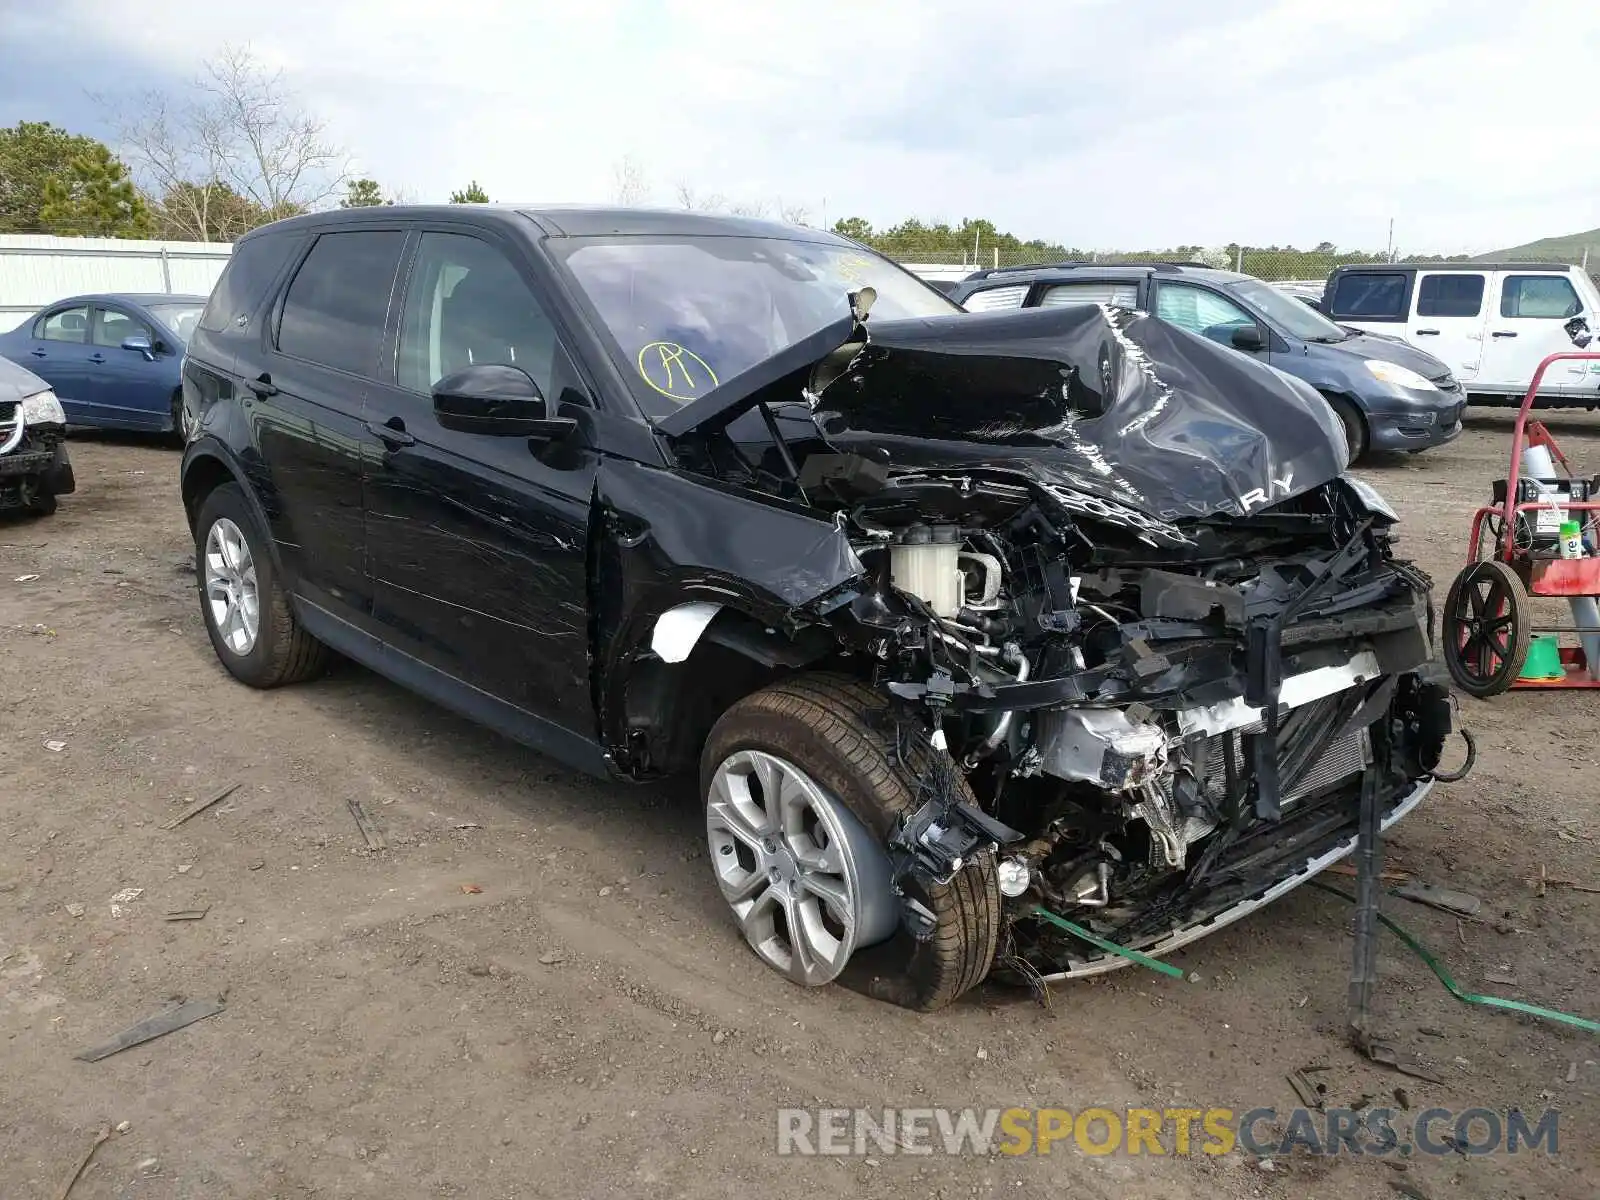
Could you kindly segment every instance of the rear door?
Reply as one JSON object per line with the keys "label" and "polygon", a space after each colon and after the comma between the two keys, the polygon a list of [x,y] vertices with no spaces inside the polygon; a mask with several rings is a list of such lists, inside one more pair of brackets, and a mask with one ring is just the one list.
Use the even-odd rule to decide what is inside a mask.
{"label": "rear door", "polygon": [[[1549,354],[1575,349],[1563,326],[1574,316],[1584,315],[1593,327],[1596,323],[1595,314],[1587,312],[1568,272],[1507,271],[1495,275],[1480,382],[1515,394],[1526,391],[1541,360]],[[1590,363],[1584,361],[1556,363],[1546,374],[1540,392],[1572,394],[1583,389]]]}
{"label": "rear door", "polygon": [[[598,457],[585,436],[594,414],[524,251],[479,231],[441,228],[422,232],[398,308],[396,345],[381,381],[368,391],[365,415],[371,445],[366,464],[367,534],[374,589],[374,619],[386,640],[448,675],[588,738],[594,735],[594,710],[590,692],[585,553]],[[554,443],[444,429],[434,415],[430,391],[442,377],[481,362],[514,365],[527,372],[544,394],[550,413],[581,418],[578,431]]]}
{"label": "rear door", "polygon": [[95,414],[96,423],[136,429],[158,429],[166,427],[171,408],[170,374],[159,357],[150,360],[141,352],[121,348],[127,338],[142,335],[154,347],[158,338],[152,327],[127,309],[107,304],[94,307],[84,397]]}
{"label": "rear door", "polygon": [[1418,271],[1415,293],[1415,311],[1409,325],[1409,342],[1443,360],[1457,378],[1464,382],[1476,379],[1481,367],[1486,316],[1487,273],[1464,271]]}
{"label": "rear door", "polygon": [[51,308],[34,320],[27,354],[19,363],[48,382],[62,404],[69,423],[92,423],[91,411],[86,404],[91,309],[86,303]]}
{"label": "rear door", "polygon": [[270,496],[264,496],[285,561],[292,562],[301,596],[361,625],[371,610],[361,490],[361,456],[365,435],[361,407],[377,371],[389,306],[407,235],[398,228],[324,231],[311,244],[272,311],[263,339],[260,371],[242,380],[255,443],[270,481]]}

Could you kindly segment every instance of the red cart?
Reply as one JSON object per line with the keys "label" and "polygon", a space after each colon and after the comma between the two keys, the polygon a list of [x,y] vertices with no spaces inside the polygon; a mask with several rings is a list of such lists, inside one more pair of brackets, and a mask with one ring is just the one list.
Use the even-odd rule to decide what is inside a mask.
{"label": "red cart", "polygon": [[[1528,419],[1542,377],[1552,363],[1565,360],[1600,360],[1600,353],[1566,352],[1549,355],[1538,366],[1516,418],[1507,479],[1495,481],[1493,503],[1476,510],[1471,530],[1468,562],[1453,581],[1444,606],[1442,636],[1445,661],[1456,684],[1470,694],[1485,698],[1513,688],[1600,688],[1582,647],[1560,648],[1562,676],[1550,679],[1520,679],[1533,635],[1551,633],[1600,634],[1600,627],[1577,626],[1539,627],[1533,624],[1529,595],[1569,598],[1600,595],[1600,477],[1579,478],[1542,421]],[[1560,471],[1554,478],[1529,479],[1522,468],[1523,450],[1529,447],[1545,447]],[[1561,557],[1556,521],[1581,525],[1584,556]],[[1494,539],[1492,553],[1485,554],[1486,534]]]}

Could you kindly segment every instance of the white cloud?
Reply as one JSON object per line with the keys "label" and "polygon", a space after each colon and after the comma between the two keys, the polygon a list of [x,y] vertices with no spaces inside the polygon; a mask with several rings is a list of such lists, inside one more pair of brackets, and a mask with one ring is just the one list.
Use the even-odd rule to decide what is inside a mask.
{"label": "white cloud", "polygon": [[[1088,248],[1224,242],[1383,245],[1392,216],[1403,248],[1418,250],[1480,249],[1600,224],[1600,159],[1588,145],[1588,70],[1579,49],[1600,34],[1600,14],[1590,8],[1433,0],[1205,4],[1050,0],[982,6],[938,0],[814,0],[806,5],[699,0],[545,0],[541,3],[278,0],[268,8],[169,0],[160,22],[109,22],[70,5],[41,16],[0,16],[0,46],[54,38],[127,60],[130,74],[191,75],[206,48],[243,41],[286,70],[310,107],[325,116],[368,173],[421,199],[440,199],[475,176],[496,199],[606,200],[623,154],[643,163],[664,203],[680,181],[728,196],[803,203],[815,217],[988,216],[1005,229]],[[0,51],[0,71],[26,74],[29,65]],[[17,111],[0,119],[49,118],[50,112]]]}

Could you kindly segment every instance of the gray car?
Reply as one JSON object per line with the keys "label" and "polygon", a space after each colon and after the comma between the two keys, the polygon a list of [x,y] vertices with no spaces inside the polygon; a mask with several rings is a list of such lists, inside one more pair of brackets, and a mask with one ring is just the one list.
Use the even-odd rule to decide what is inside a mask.
{"label": "gray car", "polygon": [[55,511],[57,496],[75,491],[75,481],[65,441],[66,423],[62,407],[46,381],[4,358],[0,358],[0,513],[20,511],[35,515],[49,515]]}
{"label": "gray car", "polygon": [[1084,303],[1105,303],[1142,311],[1247,354],[1311,385],[1327,399],[1344,424],[1352,462],[1373,450],[1416,451],[1447,443],[1459,436],[1467,395],[1442,361],[1396,340],[1376,337],[1334,323],[1318,311],[1251,276],[1194,265],[1165,263],[1088,264],[989,269],[967,277],[951,295],[971,311]]}

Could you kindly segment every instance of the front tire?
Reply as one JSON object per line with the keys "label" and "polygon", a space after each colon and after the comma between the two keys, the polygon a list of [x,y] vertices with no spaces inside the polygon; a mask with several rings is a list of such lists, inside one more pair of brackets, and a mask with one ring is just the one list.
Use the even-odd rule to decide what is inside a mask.
{"label": "front tire", "polygon": [[1368,432],[1364,419],[1349,401],[1335,397],[1327,397],[1329,403],[1343,426],[1349,450],[1349,465],[1355,465],[1367,456],[1370,443]]}
{"label": "front tire", "polygon": [[[733,705],[714,726],[702,755],[701,782],[708,809],[708,833],[718,881],[759,958],[780,970],[791,964],[782,941],[804,958],[806,947],[768,920],[749,920],[759,869],[769,867],[757,831],[725,819],[730,791],[738,792],[737,774],[776,759],[816,791],[799,809],[841,805],[848,819],[831,822],[836,827],[858,826],[867,837],[864,845],[847,836],[844,858],[857,862],[853,870],[832,873],[846,882],[851,912],[842,922],[835,906],[829,960],[810,975],[790,968],[784,972],[802,983],[836,981],[875,998],[925,1012],[945,1006],[983,980],[996,954],[1002,906],[993,856],[987,853],[964,866],[948,884],[925,886],[909,875],[901,882],[907,897],[932,915],[933,933],[923,941],[912,936],[898,916],[903,899],[889,892],[884,845],[902,818],[913,813],[932,751],[919,736],[903,755],[897,751],[894,719],[887,697],[854,679],[836,674],[800,675],[751,694]],[[805,818],[788,823],[803,836],[788,842],[775,795],[771,825],[800,862],[813,853],[816,843],[805,831]],[[759,821],[761,799],[747,792],[738,797]],[[959,774],[954,782],[963,800],[973,800]],[[727,864],[734,855],[746,856],[746,871]],[[784,847],[774,847],[781,868],[787,866]],[[773,886],[789,883],[781,869]],[[887,900],[893,921],[882,923]]]}
{"label": "front tire", "polygon": [[329,650],[297,625],[274,569],[266,536],[261,532],[241,489],[232,483],[218,486],[204,500],[195,526],[196,570],[203,617],[216,654],[228,671],[242,682],[258,688],[271,688],[312,678],[327,668]]}

